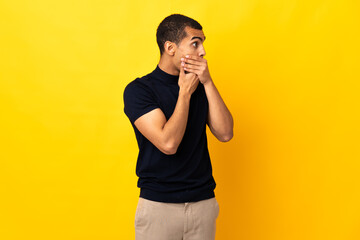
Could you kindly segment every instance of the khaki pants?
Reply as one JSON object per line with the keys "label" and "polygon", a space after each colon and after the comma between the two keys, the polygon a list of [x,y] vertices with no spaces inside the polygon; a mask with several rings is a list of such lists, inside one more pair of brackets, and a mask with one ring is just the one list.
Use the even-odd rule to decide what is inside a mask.
{"label": "khaki pants", "polygon": [[219,205],[215,197],[201,201],[181,203],[167,203],[148,200],[141,197],[139,197],[138,203],[135,215],[135,239],[138,240],[215,240],[216,224],[216,220],[219,214]]}

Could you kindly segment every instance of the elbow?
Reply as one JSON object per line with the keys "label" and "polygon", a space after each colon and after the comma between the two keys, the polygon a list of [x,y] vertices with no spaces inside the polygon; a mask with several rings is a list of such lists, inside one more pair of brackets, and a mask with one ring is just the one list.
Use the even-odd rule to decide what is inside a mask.
{"label": "elbow", "polygon": [[172,144],[168,143],[169,144],[164,145],[161,151],[165,154],[168,155],[173,155],[177,152],[178,146],[176,144]]}
{"label": "elbow", "polygon": [[222,136],[218,138],[220,140],[218,141],[225,142],[229,142],[233,137],[233,132],[231,131],[230,133],[222,135]]}

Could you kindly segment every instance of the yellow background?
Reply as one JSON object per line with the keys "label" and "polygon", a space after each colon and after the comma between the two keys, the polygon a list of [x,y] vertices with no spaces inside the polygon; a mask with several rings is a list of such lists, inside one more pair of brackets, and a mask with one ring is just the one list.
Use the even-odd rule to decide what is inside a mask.
{"label": "yellow background", "polygon": [[217,188],[215,192],[220,205],[220,211],[217,223],[217,240],[239,239],[254,240],[311,240],[315,239],[338,240],[360,239],[360,129],[359,125],[360,93],[359,53],[360,5],[357,0],[306,0],[178,1],[67,1],[10,1],[0,0],[0,101],[1,107],[0,196],[0,239],[72,240],[87,239],[134,239],[134,217],[139,192],[135,167],[138,150],[134,132],[123,110],[123,89],[131,81],[152,71],[158,62],[159,54],[155,36],[156,28],[162,19],[172,13],[181,13],[194,18],[202,24],[206,37],[205,46],[210,72],[215,83],[233,115],[235,122],[234,138],[228,143],[220,143],[208,130],[209,146]]}

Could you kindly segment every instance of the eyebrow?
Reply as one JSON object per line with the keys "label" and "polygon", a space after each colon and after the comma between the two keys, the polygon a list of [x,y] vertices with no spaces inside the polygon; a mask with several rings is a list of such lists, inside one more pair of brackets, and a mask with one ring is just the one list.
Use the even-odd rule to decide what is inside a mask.
{"label": "eyebrow", "polygon": [[205,41],[206,37],[204,35],[204,40],[202,40],[203,39],[197,36],[193,36],[195,37],[192,37],[190,41],[192,41],[194,39],[201,39],[199,40]]}

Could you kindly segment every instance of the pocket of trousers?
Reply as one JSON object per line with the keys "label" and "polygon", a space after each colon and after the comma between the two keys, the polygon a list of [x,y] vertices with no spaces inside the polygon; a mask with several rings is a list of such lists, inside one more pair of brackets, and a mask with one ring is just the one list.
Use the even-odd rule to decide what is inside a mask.
{"label": "pocket of trousers", "polygon": [[139,226],[143,220],[143,216],[145,201],[144,199],[140,197],[138,201],[138,202],[135,215],[135,226]]}
{"label": "pocket of trousers", "polygon": [[219,215],[219,204],[216,198],[215,197],[215,201],[216,205],[215,203],[216,207],[216,210],[217,214],[216,215],[216,219]]}

